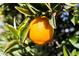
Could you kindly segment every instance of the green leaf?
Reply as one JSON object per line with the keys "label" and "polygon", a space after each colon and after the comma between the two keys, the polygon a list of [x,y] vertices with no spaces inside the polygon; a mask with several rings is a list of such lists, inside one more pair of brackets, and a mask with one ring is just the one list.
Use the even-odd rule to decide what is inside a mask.
{"label": "green leaf", "polygon": [[17,45],[12,46],[8,52],[10,53],[15,51],[19,51],[20,49],[19,44],[15,44]]}
{"label": "green leaf", "polygon": [[16,37],[20,36],[18,34],[18,31],[12,26],[8,24],[7,25],[6,23],[5,28],[12,32],[12,35],[13,33]]}
{"label": "green leaf", "polygon": [[77,56],[79,56],[79,51],[75,52],[77,53]]}
{"label": "green leaf", "polygon": [[63,52],[64,56],[69,56],[70,54],[69,50],[67,49],[65,45],[63,47]]}
{"label": "green leaf", "polygon": [[22,50],[18,50],[13,52],[12,52],[14,56],[20,56],[22,55],[18,52]]}
{"label": "green leaf", "polygon": [[13,40],[7,44],[4,50],[5,53],[9,52],[13,47],[14,46],[17,44],[18,44],[18,40]]}
{"label": "green leaf", "polygon": [[78,39],[77,40],[76,36],[74,36],[70,38],[69,41],[73,44],[77,43]]}
{"label": "green leaf", "polygon": [[74,36],[69,39],[69,40],[73,46],[79,49],[79,44],[78,40],[79,38],[77,38],[74,34]]}
{"label": "green leaf", "polygon": [[28,46],[25,48],[27,52],[29,52],[33,57],[34,55],[35,54],[31,52],[31,48]]}
{"label": "green leaf", "polygon": [[20,53],[18,53],[22,51],[19,46],[20,45],[16,45],[12,47],[11,47],[9,51],[8,52],[10,55],[15,56],[20,56]]}
{"label": "green leaf", "polygon": [[76,49],[75,49],[71,52],[71,56],[73,56],[77,55]]}
{"label": "green leaf", "polygon": [[71,6],[76,6],[78,4],[74,3],[65,3],[66,5]]}
{"label": "green leaf", "polygon": [[71,42],[73,46],[79,49],[79,43],[73,43]]}
{"label": "green leaf", "polygon": [[6,56],[3,51],[4,50],[0,48],[0,56]]}
{"label": "green leaf", "polygon": [[57,9],[58,8],[59,10],[60,4],[55,4],[57,5],[53,6],[53,10]]}
{"label": "green leaf", "polygon": [[22,8],[24,6],[25,8],[26,4],[27,3],[18,3]]}
{"label": "green leaf", "polygon": [[67,47],[63,46],[63,50],[64,56],[68,56],[68,54],[66,50],[66,48]]}
{"label": "green leaf", "polygon": [[53,15],[49,21],[50,25],[55,29],[56,29],[56,22],[55,15]]}
{"label": "green leaf", "polygon": [[29,10],[21,7],[16,6],[15,8],[21,13],[25,15],[30,14]]}
{"label": "green leaf", "polygon": [[75,26],[75,18],[74,16],[71,20],[71,21]]}
{"label": "green leaf", "polygon": [[20,36],[20,32],[26,27],[26,25],[30,19],[29,18],[25,18],[25,20],[19,25],[17,29]]}
{"label": "green leaf", "polygon": [[[21,33],[22,42],[26,42],[25,41],[29,31],[29,27],[27,28],[26,26]],[[28,43],[27,42],[27,44],[28,44]]]}
{"label": "green leaf", "polygon": [[35,10],[34,10],[32,5],[28,3],[26,4],[30,11],[34,14],[36,14]]}

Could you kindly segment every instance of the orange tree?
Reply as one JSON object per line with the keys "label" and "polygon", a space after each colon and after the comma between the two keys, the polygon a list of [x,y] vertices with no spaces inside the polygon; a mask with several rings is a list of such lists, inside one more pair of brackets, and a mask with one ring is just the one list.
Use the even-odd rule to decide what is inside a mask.
{"label": "orange tree", "polygon": [[22,56],[20,55],[25,56],[41,56],[39,55],[43,56],[47,55],[52,56],[56,55],[59,56],[76,56],[74,55],[78,56],[79,54],[79,41],[78,43],[79,35],[79,28],[78,30],[79,24],[79,15],[78,17],[79,10],[79,6],[78,6],[79,4],[62,4],[56,3],[58,4],[52,3],[17,3],[15,4],[9,3],[5,4],[1,4],[0,7],[0,15],[3,15],[4,16],[4,20],[1,21],[5,24],[0,28],[3,28],[4,30],[5,31],[0,34],[0,55],[3,55]]}

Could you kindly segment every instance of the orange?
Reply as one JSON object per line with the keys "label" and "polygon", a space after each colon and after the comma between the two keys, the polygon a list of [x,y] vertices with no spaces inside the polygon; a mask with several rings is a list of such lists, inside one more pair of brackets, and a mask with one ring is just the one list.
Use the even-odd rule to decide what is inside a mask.
{"label": "orange", "polygon": [[39,45],[43,45],[51,41],[52,38],[54,33],[54,30],[49,23],[49,21],[47,17],[45,16],[40,16],[36,18],[32,20],[32,21],[29,26],[30,27],[29,34],[30,39],[36,44]]}

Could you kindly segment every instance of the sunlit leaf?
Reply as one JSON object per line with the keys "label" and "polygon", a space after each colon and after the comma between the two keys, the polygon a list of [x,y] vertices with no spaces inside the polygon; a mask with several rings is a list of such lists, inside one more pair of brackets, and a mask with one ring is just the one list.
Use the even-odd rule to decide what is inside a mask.
{"label": "sunlit leaf", "polygon": [[75,26],[75,18],[74,16],[71,20],[71,21]]}
{"label": "sunlit leaf", "polygon": [[77,56],[79,56],[79,51],[75,52],[77,53]]}
{"label": "sunlit leaf", "polygon": [[52,15],[51,19],[49,21],[50,25],[55,29],[56,29],[56,22],[55,15]]}
{"label": "sunlit leaf", "polygon": [[73,37],[69,39],[69,40],[74,47],[79,48],[79,43],[77,42],[78,40],[79,39],[75,36],[73,36]]}
{"label": "sunlit leaf", "polygon": [[69,41],[74,44],[75,43],[77,43],[78,39],[74,36],[70,38]]}
{"label": "sunlit leaf", "polygon": [[17,29],[18,29],[19,34],[20,36],[20,32],[25,28],[27,23],[28,23],[29,19],[30,18],[25,18],[25,20],[19,25]]}
{"label": "sunlit leaf", "polygon": [[74,3],[65,3],[66,5],[71,6],[76,6],[78,4]]}
{"label": "sunlit leaf", "polygon": [[73,46],[79,49],[79,43],[72,43]]}
{"label": "sunlit leaf", "polygon": [[12,46],[8,52],[10,52],[8,53],[16,51],[20,50],[19,45],[20,44],[15,44],[17,45]]}
{"label": "sunlit leaf", "polygon": [[18,51],[14,51],[13,54],[15,56],[21,56],[21,55]]}
{"label": "sunlit leaf", "polygon": [[18,37],[18,31],[12,26],[8,24],[6,24],[5,27],[10,31],[17,37]]}
{"label": "sunlit leaf", "polygon": [[6,56],[4,53],[2,49],[0,49],[0,56]]}
{"label": "sunlit leaf", "polygon": [[65,47],[67,46],[63,46],[63,52],[64,56],[69,56],[70,54],[69,50]]}
{"label": "sunlit leaf", "polygon": [[17,44],[18,44],[18,40],[13,40],[7,44],[4,50],[5,53],[9,52],[13,47],[14,46]]}
{"label": "sunlit leaf", "polygon": [[30,14],[29,10],[21,7],[16,6],[15,8],[21,13],[25,15],[28,14]]}
{"label": "sunlit leaf", "polygon": [[29,46],[27,47],[26,48],[27,52],[29,52],[33,57],[34,55],[35,54],[31,52],[31,48]]}
{"label": "sunlit leaf", "polygon": [[67,47],[63,46],[63,50],[64,56],[68,56],[68,54],[66,50],[66,48]]}
{"label": "sunlit leaf", "polygon": [[[21,35],[20,35],[22,39],[23,42],[25,42],[27,36],[29,31],[29,27],[27,28],[26,26],[21,33]],[[27,42],[27,44],[28,44],[28,43]]]}
{"label": "sunlit leaf", "polygon": [[71,52],[71,56],[73,56],[77,55],[76,49],[75,49]]}

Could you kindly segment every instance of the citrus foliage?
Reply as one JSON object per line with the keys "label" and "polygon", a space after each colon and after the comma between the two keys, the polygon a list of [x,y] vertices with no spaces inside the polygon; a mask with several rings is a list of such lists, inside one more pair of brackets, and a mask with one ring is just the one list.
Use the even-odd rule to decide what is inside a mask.
{"label": "citrus foliage", "polygon": [[[0,55],[4,55],[21,56],[41,56],[39,55],[44,56],[48,55],[51,56],[78,56],[79,54],[79,39],[78,41],[79,37],[79,4],[62,4],[56,3],[58,4],[52,3],[37,3],[39,4],[33,3],[15,3],[17,4],[8,3],[4,4],[4,3],[0,5],[0,30],[1,28],[0,37]],[[36,45],[29,37],[29,31],[30,27],[29,24],[37,17],[39,16],[45,16],[49,19],[48,21],[49,23],[52,27],[54,31],[54,34],[51,42],[46,44],[47,45],[39,46],[41,45]],[[48,23],[46,23],[46,26],[48,26]],[[36,35],[40,35],[38,32]],[[45,38],[47,37],[42,36]]]}

